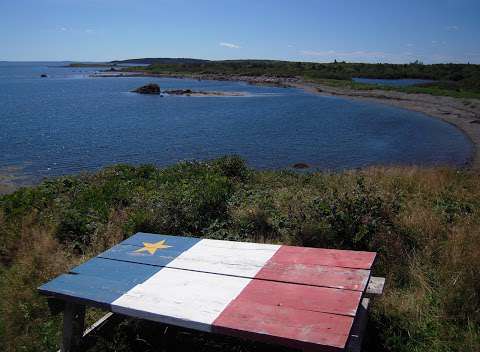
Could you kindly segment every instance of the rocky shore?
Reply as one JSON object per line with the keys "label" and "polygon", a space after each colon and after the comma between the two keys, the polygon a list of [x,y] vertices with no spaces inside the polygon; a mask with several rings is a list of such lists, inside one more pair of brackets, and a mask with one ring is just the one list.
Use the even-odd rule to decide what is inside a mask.
{"label": "rocky shore", "polygon": [[288,88],[295,83],[301,82],[300,78],[292,77],[287,78],[283,77],[261,76],[247,76],[223,74],[195,74],[187,75],[165,74],[152,73],[148,71],[123,71],[119,72],[103,71],[92,74],[91,77],[159,77],[185,79],[185,78],[197,80],[206,80],[229,81],[239,81],[246,82],[253,85],[265,85]]}

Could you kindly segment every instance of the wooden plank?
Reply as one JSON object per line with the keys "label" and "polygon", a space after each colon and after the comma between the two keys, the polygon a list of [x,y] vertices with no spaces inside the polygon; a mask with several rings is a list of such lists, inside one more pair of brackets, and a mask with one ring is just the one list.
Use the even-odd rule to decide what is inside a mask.
{"label": "wooden plank", "polygon": [[167,265],[167,267],[198,271],[249,278],[254,278],[258,272],[278,250],[282,246],[276,245],[251,243],[247,242],[236,242],[205,239],[201,241],[187,251],[184,252]]}
{"label": "wooden plank", "polygon": [[[113,328],[122,320],[121,316],[112,314],[114,313],[109,312],[102,317],[94,323],[83,332],[83,335],[79,345],[82,350],[87,350],[95,344],[97,336],[101,336],[102,332],[107,331]],[[62,352],[59,349],[58,352]]]}
{"label": "wooden plank", "polygon": [[292,308],[290,307],[269,305],[254,303],[247,305],[235,299],[214,323],[213,332],[266,342],[280,344],[300,349],[320,351],[339,351],[344,350],[353,321],[353,317]]}
{"label": "wooden plank", "polygon": [[348,343],[346,349],[347,352],[360,352],[361,350],[362,344],[365,334],[368,318],[369,298],[363,298],[360,305],[358,313],[354,321],[351,331]]}
{"label": "wooden plank", "polygon": [[309,285],[360,291],[364,291],[370,275],[370,270],[354,269],[308,264],[293,264],[277,263],[272,259],[262,268],[256,276],[257,279],[261,279],[268,280]]}
{"label": "wooden plank", "polygon": [[137,286],[120,297],[112,303],[112,311],[121,314],[202,331],[210,331],[213,322],[232,300],[236,298],[249,282],[249,279],[236,277],[183,270],[164,268],[142,284]]}
{"label": "wooden plank", "polygon": [[[251,278],[255,277],[258,272],[280,247],[279,245],[256,244],[254,243],[222,241],[204,239],[198,242],[187,250],[179,252],[174,250],[173,242],[171,248],[163,249],[158,251],[153,255],[147,252],[138,252],[138,246],[128,245],[123,243],[114,247],[98,256],[100,258],[157,266],[221,274]],[[172,242],[165,242],[168,244]]]}
{"label": "wooden plank", "polygon": [[109,312],[102,317],[84,331],[83,336],[83,338],[87,337],[88,335],[93,333],[107,323],[107,321],[113,316],[113,312]]}
{"label": "wooden plank", "polygon": [[235,300],[239,302],[243,302],[245,305],[256,304],[268,305],[292,308],[300,310],[346,315],[355,317],[363,292],[311,286],[292,284],[259,280],[251,280],[247,286]]}
{"label": "wooden plank", "polygon": [[63,332],[62,339],[61,352],[75,352],[80,350],[80,346],[81,340],[83,336],[84,322],[85,312],[85,306],[70,302],[65,305],[63,320]]}
{"label": "wooden plank", "polygon": [[[175,238],[176,242],[169,240],[165,242],[172,247],[158,251],[153,255],[148,252],[138,252],[139,245],[145,241],[155,241],[175,236],[161,236],[149,234],[134,235],[128,240],[104,253],[98,257],[102,258],[165,267],[174,268],[250,278],[258,277],[267,280],[280,281],[363,291],[367,285],[370,271],[361,269],[352,269],[344,266],[360,266],[363,259],[363,266],[369,267],[374,258],[374,253],[362,252],[358,255],[351,251],[326,250],[314,248],[305,248],[242,242],[234,242],[205,239],[197,242],[190,247],[182,245],[182,239],[187,239],[189,244],[193,243],[191,238]],[[177,243],[181,250],[176,250]],[[129,241],[135,245],[126,244]],[[348,264],[345,255],[349,258]]]}
{"label": "wooden plank", "polygon": [[122,244],[131,245],[139,247],[143,247],[143,243],[153,243],[158,242],[164,240],[166,244],[172,246],[171,250],[175,252],[182,252],[189,249],[197,243],[203,239],[199,238],[159,234],[144,233],[139,232],[131,236],[122,242]]}
{"label": "wooden plank", "polygon": [[132,284],[128,282],[114,281],[86,275],[78,275],[64,274],[42,286],[38,289],[40,293],[68,301],[86,304],[110,310],[110,304],[119,297],[132,288]]}
{"label": "wooden plank", "polygon": [[325,266],[331,266],[356,269],[365,269],[370,270],[375,259],[376,253],[374,252],[368,252],[341,250],[303,247],[282,246],[272,259],[275,263],[292,264],[320,265]]}
{"label": "wooden plank", "polygon": [[140,247],[121,243],[98,255],[97,258],[107,259],[126,262],[163,267],[165,266],[179,255],[180,252],[169,249],[158,251],[153,255],[146,251],[142,252],[137,252]]}
{"label": "wooden plank", "polygon": [[384,287],[385,283],[385,278],[379,277],[371,277],[368,284],[366,291],[367,294],[374,295],[381,295],[383,292]]}
{"label": "wooden plank", "polygon": [[72,269],[70,273],[82,275],[87,275],[91,277],[95,277],[113,281],[119,281],[131,283],[131,287],[143,282],[162,269],[160,267],[135,263],[112,260],[96,257]]}

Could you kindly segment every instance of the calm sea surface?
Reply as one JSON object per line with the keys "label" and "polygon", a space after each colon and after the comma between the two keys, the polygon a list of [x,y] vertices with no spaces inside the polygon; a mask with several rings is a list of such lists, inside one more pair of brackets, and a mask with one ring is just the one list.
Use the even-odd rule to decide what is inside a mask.
{"label": "calm sea surface", "polygon": [[[13,170],[36,179],[43,177],[74,173],[84,170],[94,170],[106,165],[120,163],[168,165],[181,160],[209,159],[228,154],[238,154],[245,158],[252,167],[263,169],[287,168],[298,162],[306,163],[317,169],[340,169],[382,164],[461,165],[468,161],[473,148],[467,138],[453,126],[421,114],[382,105],[312,95],[296,89],[270,88],[251,86],[244,83],[171,79],[139,78],[92,78],[87,75],[95,69],[77,69],[58,67],[60,63],[0,63],[0,170]],[[247,97],[166,97],[137,95],[128,91],[150,82],[157,82],[163,89],[186,88],[197,90],[248,92]],[[48,74],[48,78],[39,78],[42,73]]]}

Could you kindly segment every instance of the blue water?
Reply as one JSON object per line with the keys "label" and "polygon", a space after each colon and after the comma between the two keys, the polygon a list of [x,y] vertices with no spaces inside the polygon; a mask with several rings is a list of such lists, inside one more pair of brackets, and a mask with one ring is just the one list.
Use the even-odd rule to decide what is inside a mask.
{"label": "blue water", "polygon": [[[247,160],[250,166],[261,169],[289,168],[295,163],[306,163],[317,169],[342,169],[382,164],[463,165],[468,161],[472,151],[472,145],[462,133],[452,126],[422,114],[376,104],[312,95],[300,90],[252,86],[245,83],[135,77],[123,78],[92,78],[87,75],[95,70],[91,68],[74,69],[59,67],[59,63],[0,63],[0,170],[19,168],[23,174],[36,178],[94,170],[106,165],[120,163],[168,165],[181,160],[209,159],[228,154],[239,154]],[[248,92],[248,97],[166,97],[137,95],[129,91],[148,82],[158,82],[163,89],[188,88],[199,90]],[[48,74],[49,78],[39,78],[42,73]]]}
{"label": "blue water", "polygon": [[415,79],[381,79],[359,78],[353,78],[353,81],[360,83],[371,84],[381,85],[394,86],[403,87],[407,86],[411,86],[419,84],[435,82],[433,80]]}

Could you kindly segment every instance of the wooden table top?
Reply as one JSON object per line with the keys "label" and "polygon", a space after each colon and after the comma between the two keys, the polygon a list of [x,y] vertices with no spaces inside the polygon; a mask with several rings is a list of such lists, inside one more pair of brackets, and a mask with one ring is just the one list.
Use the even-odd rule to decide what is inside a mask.
{"label": "wooden table top", "polygon": [[112,312],[197,330],[237,336],[300,348],[316,350],[343,350],[346,346],[351,328],[370,277],[370,271],[376,255],[372,252],[364,252],[225,241],[143,233],[138,233],[103,253],[40,287],[39,291],[45,295],[79,303],[104,308]]}

